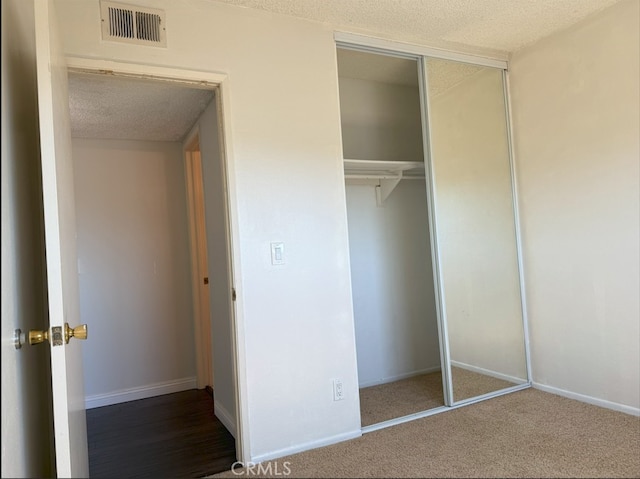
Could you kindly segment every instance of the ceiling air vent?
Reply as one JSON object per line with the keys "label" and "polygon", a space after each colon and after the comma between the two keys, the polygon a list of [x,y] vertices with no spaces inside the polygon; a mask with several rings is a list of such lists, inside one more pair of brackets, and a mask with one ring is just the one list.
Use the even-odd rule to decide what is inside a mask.
{"label": "ceiling air vent", "polygon": [[102,39],[112,41],[166,47],[165,11],[161,10],[128,5],[113,2],[101,1]]}

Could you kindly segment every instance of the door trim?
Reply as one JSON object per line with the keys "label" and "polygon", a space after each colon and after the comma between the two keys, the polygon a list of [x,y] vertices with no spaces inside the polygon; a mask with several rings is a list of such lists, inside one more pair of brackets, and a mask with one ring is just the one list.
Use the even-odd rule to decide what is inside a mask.
{"label": "door trim", "polygon": [[95,59],[67,56],[67,69],[78,72],[110,74],[114,75],[181,83],[200,88],[217,88],[220,96],[219,102],[223,161],[223,177],[226,191],[229,238],[229,276],[236,294],[236,301],[232,300],[231,291],[229,295],[230,310],[232,314],[232,342],[234,379],[236,403],[236,451],[238,462],[250,461],[249,419],[246,393],[247,389],[245,335],[243,308],[243,293],[240,263],[240,248],[235,240],[239,238],[238,212],[235,176],[235,160],[230,122],[230,82],[227,74],[221,73],[162,67]]}

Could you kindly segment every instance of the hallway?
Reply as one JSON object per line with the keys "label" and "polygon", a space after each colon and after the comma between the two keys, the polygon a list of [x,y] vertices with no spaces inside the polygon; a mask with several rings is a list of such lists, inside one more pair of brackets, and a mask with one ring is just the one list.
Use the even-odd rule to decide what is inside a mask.
{"label": "hallway", "polygon": [[236,459],[235,450],[235,439],[215,416],[213,397],[205,390],[194,389],[181,392],[87,410],[87,422],[90,476],[94,478],[158,478],[167,477],[196,478],[228,470]]}

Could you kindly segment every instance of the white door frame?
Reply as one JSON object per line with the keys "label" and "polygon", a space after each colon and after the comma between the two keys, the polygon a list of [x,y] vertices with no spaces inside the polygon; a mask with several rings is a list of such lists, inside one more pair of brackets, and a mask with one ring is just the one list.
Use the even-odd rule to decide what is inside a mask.
{"label": "white door frame", "polygon": [[209,303],[207,253],[202,176],[202,170],[199,141],[201,136],[197,126],[184,143],[183,148],[185,176],[188,209],[192,288],[193,313],[194,319],[194,338],[196,361],[196,380],[198,390],[209,386],[214,389],[213,363],[210,309]]}
{"label": "white door frame", "polygon": [[201,88],[205,87],[217,88],[220,96],[220,118],[223,160],[223,179],[226,191],[229,242],[229,276],[235,295],[235,299],[229,291],[229,309],[232,315],[232,343],[234,380],[236,403],[236,450],[237,460],[242,462],[250,460],[249,441],[248,405],[246,399],[247,383],[246,370],[245,331],[243,318],[242,283],[238,242],[233,240],[239,238],[233,146],[230,124],[230,90],[228,74],[162,67],[85,58],[67,56],[67,67],[78,72],[107,73],[146,79],[174,82]]}

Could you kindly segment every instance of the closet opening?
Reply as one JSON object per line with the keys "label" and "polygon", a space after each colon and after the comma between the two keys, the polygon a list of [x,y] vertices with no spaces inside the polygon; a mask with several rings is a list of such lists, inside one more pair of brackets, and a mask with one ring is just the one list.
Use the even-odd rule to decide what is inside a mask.
{"label": "closet opening", "polygon": [[346,197],[362,428],[445,406],[435,290],[431,250],[420,87],[419,63],[417,59],[338,48],[337,54]]}

